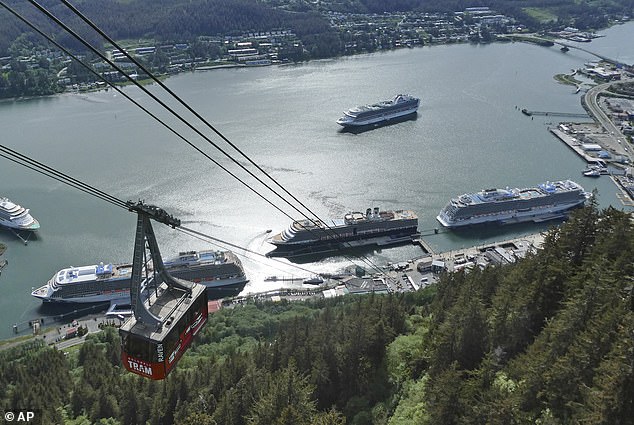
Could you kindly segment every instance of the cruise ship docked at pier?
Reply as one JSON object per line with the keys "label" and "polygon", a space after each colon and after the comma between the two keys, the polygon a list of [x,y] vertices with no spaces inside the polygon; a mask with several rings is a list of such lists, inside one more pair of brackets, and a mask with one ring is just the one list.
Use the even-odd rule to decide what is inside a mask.
{"label": "cruise ship docked at pier", "polygon": [[[130,302],[130,282],[132,271],[132,264],[121,264],[117,265],[100,263],[95,265],[65,268],[59,271],[43,286],[32,291],[32,296],[39,298],[44,302],[73,303]],[[239,259],[232,252],[226,251],[189,251],[179,253],[178,257],[164,261],[165,268],[172,276],[207,286],[209,299],[219,298],[227,294],[237,294],[243,289],[247,279]]]}
{"label": "cruise ship docked at pier", "polygon": [[40,228],[39,222],[30,215],[28,210],[16,204],[5,197],[0,197],[0,225],[4,226],[11,229],[22,231],[34,231]]}
{"label": "cruise ship docked at pier", "polygon": [[419,106],[419,99],[415,97],[405,94],[398,94],[393,99],[384,101],[374,104],[355,107],[345,111],[343,116],[337,120],[338,124],[345,127],[361,126],[384,123],[388,121],[415,113]]}
{"label": "cruise ship docked at pier", "polygon": [[580,185],[570,180],[542,183],[537,186],[523,189],[488,189],[475,193],[465,194],[451,200],[440,212],[436,219],[444,226],[451,228],[488,223],[508,224],[531,221],[538,222],[565,217],[571,209],[583,205],[589,195]]}
{"label": "cruise ship docked at pier", "polygon": [[345,215],[343,219],[331,219],[324,222],[317,220],[302,220],[294,221],[288,229],[272,237],[268,241],[277,248],[268,254],[269,257],[291,257],[339,251],[343,249],[373,245],[378,246],[384,246],[408,242],[418,235],[417,227],[418,221],[417,215],[412,211],[403,210],[389,211],[379,211],[378,207],[373,210],[368,208],[365,214],[358,212],[352,212]]}

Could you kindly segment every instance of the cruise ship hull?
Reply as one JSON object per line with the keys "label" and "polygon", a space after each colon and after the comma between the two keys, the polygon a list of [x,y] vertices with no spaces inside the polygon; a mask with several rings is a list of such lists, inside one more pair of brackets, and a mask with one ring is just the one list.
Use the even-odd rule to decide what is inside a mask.
{"label": "cruise ship hull", "polygon": [[394,120],[398,120],[416,113],[419,106],[419,99],[412,96],[399,94],[392,99],[380,102],[375,104],[359,106],[346,111],[342,117],[337,120],[337,123],[345,128],[354,127],[360,127],[384,124]]}
{"label": "cruise ship hull", "polygon": [[2,226],[10,229],[22,231],[28,231],[32,232],[37,230],[40,229],[40,225],[38,221],[35,219],[28,225],[17,225],[11,221],[5,220],[0,219],[0,226]]}
{"label": "cruise ship hull", "polygon": [[441,212],[436,218],[444,227],[451,228],[456,228],[487,224],[499,224],[503,225],[527,222],[541,222],[565,218],[571,210],[583,205],[585,200],[579,200],[577,202],[562,204],[539,208],[534,208],[526,210],[504,211],[499,213],[480,216],[476,216],[465,219],[457,220],[452,220]]}
{"label": "cruise ship hull", "polygon": [[[32,291],[32,295],[45,303],[72,304],[90,304],[110,302],[119,303],[124,302],[130,303],[130,280],[132,269],[131,264],[110,265],[84,266],[60,270],[45,285]],[[215,299],[238,294],[244,287],[248,281],[241,265],[235,254],[229,252],[195,251],[183,252],[176,258],[164,262],[167,271],[174,277],[203,285],[207,288],[208,299]]]}
{"label": "cruise ship hull", "polygon": [[345,128],[350,127],[359,127],[375,125],[386,124],[391,121],[403,118],[417,113],[418,106],[407,110],[373,117],[370,117],[366,119],[345,120],[343,117],[338,120],[337,123]]}
{"label": "cruise ship hull", "polygon": [[[73,297],[67,297],[63,298],[46,296],[42,291],[38,294],[38,290],[44,290],[46,285],[32,292],[33,296],[42,300],[43,303],[54,304],[88,304],[111,303],[130,303],[130,293],[129,289],[104,293]],[[247,278],[237,278],[235,279],[225,279],[215,284],[207,284],[207,282],[199,282],[207,288],[208,300],[217,299],[236,295],[240,293],[248,282]],[[129,279],[127,283],[129,286]]]}
{"label": "cruise ship hull", "polygon": [[418,219],[415,213],[409,210],[381,211],[376,206],[373,213],[369,207],[365,214],[358,212],[347,213],[342,219],[331,219],[324,221],[301,220],[293,222],[288,229],[270,238],[269,242],[277,248],[265,255],[271,257],[284,257],[289,258],[322,255],[347,250],[374,246],[378,247],[387,246],[411,242],[418,234]]}

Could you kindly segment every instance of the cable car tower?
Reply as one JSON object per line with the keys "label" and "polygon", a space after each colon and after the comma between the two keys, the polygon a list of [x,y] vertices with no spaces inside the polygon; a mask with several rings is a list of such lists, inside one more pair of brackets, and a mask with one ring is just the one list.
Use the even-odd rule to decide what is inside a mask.
{"label": "cable car tower", "polygon": [[173,228],[180,227],[180,221],[156,206],[127,201],[128,210],[137,213],[137,222],[130,290],[131,306],[133,314],[121,327],[119,331],[122,339],[122,363],[127,370],[136,374],[156,380],[165,378],[192,342],[194,337],[206,322],[208,314],[206,286],[173,277],[165,269],[151,224],[151,220],[165,224]]}

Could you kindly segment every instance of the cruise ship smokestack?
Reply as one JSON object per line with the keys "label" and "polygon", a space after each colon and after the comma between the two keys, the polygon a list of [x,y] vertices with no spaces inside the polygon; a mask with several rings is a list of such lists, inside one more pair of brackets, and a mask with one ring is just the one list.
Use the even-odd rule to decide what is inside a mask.
{"label": "cruise ship smokestack", "polygon": [[371,210],[371,208],[367,208],[366,212],[366,216],[368,219],[371,215],[372,208]]}
{"label": "cruise ship smokestack", "polygon": [[379,215],[379,207],[374,207],[374,214],[377,218]]}

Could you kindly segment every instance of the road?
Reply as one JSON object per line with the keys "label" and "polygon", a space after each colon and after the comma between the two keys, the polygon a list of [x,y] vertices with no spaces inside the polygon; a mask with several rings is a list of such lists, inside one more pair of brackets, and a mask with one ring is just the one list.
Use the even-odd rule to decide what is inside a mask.
{"label": "road", "polygon": [[[599,106],[599,96],[615,82],[610,82],[595,86],[588,90],[584,96],[585,103],[590,114],[598,124],[602,126],[608,134],[611,142],[616,150],[621,150],[622,147],[620,146],[623,141],[627,140],[621,131],[607,115],[603,109]],[[631,153],[627,147],[626,150],[626,154],[631,164],[632,160]],[[618,82],[632,82],[634,79],[625,79]]]}

